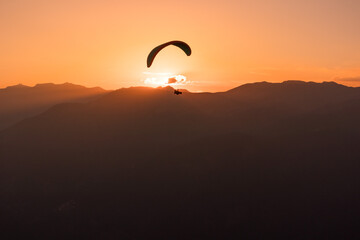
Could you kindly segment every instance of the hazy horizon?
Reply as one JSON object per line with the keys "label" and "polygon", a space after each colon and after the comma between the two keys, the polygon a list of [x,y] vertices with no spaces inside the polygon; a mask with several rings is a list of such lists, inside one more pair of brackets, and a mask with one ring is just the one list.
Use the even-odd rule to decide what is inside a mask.
{"label": "hazy horizon", "polygon": [[360,86],[354,86],[348,85],[334,81],[324,81],[320,82],[312,81],[297,80],[293,79],[289,79],[289,80],[280,81],[278,82],[264,81],[246,82],[242,84],[220,91],[202,91],[200,90],[196,91],[191,91],[186,88],[186,86],[182,87],[177,87],[170,84],[161,86],[150,86],[145,84],[141,85],[122,87],[114,89],[111,89],[105,88],[101,86],[88,86],[74,83],[70,82],[62,82],[56,83],[52,82],[36,83],[33,85],[28,85],[21,83],[16,84],[3,87],[0,88],[0,90],[5,89],[11,87],[21,86],[28,87],[32,88],[37,86],[51,84],[58,85],[62,85],[69,84],[83,87],[88,88],[100,88],[106,91],[114,91],[119,90],[125,88],[138,87],[159,88],[163,88],[170,87],[174,89],[179,89],[186,90],[190,92],[197,93],[207,92],[211,93],[224,92],[247,84],[266,83],[278,83],[293,82],[314,83],[328,83],[333,82],[347,87],[356,88],[360,87]]}

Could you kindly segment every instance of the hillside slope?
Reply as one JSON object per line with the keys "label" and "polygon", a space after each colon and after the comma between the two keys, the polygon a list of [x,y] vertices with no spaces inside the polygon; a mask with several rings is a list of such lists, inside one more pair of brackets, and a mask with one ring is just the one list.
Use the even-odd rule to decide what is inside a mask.
{"label": "hillside slope", "polygon": [[0,190],[3,196],[0,200],[1,224],[12,237],[34,236],[45,239],[68,239],[75,238],[98,239],[266,239],[349,239],[359,236],[360,196],[360,149],[358,145],[360,138],[360,89],[329,83],[284,82],[279,84],[265,83],[248,84],[224,93],[186,93],[177,97],[171,88],[131,88],[114,91],[87,103],[60,104],[37,116],[23,121],[0,133]]}

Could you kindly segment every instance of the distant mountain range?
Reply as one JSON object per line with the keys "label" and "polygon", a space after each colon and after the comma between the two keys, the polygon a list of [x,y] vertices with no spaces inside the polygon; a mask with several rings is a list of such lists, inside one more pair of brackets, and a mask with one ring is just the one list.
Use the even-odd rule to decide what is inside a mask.
{"label": "distant mountain range", "polygon": [[[134,87],[108,92],[94,88],[92,98],[82,102],[66,100],[35,116],[21,121],[0,132],[0,224],[5,230],[0,233],[18,239],[35,236],[39,239],[292,239],[357,239],[360,235],[360,160],[360,88],[351,88],[331,82],[318,83],[295,81],[288,81],[281,83],[260,83],[248,84],[220,93],[184,93],[176,97],[171,87],[159,88]],[[25,88],[18,87],[13,91]]]}
{"label": "distant mountain range", "polygon": [[15,86],[11,86],[0,90],[0,130],[10,126],[22,120],[36,115],[59,103],[68,102],[86,102],[108,92],[100,88],[88,88],[70,83],[58,84],[53,84],[49,83],[47,84],[38,84],[34,87],[30,87],[20,84]]}

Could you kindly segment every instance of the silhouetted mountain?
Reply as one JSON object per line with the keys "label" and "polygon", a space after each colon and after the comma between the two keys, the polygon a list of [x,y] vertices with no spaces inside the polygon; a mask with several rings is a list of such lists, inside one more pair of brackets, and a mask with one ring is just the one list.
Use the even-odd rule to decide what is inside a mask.
{"label": "silhouetted mountain", "polygon": [[0,133],[0,204],[2,233],[17,239],[32,236],[42,239],[283,239],[355,239],[359,237],[360,200],[359,169],[360,149],[358,145],[360,138],[360,88],[352,88],[332,83],[318,83],[294,81],[280,83],[261,83],[247,84],[223,93],[185,93],[175,96],[172,88],[156,88],[134,87],[110,92],[91,102],[60,104],[37,116],[23,121]]}
{"label": "silhouetted mountain", "polygon": [[46,83],[48,84],[38,84],[32,88],[21,84],[0,89],[0,130],[10,126],[26,118],[34,116],[57,104],[64,102],[86,102],[99,96],[108,91],[106,91],[100,88],[88,88],[81,86],[68,83],[58,84]]}

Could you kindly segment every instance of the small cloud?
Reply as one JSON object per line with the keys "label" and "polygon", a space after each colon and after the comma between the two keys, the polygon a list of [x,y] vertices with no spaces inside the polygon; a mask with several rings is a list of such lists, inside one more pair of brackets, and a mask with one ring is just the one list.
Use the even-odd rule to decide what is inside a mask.
{"label": "small cloud", "polygon": [[189,82],[186,77],[187,76],[181,75],[174,75],[176,76],[171,76],[168,81],[169,81],[169,85],[170,83],[174,83],[182,85],[188,84]]}
{"label": "small cloud", "polygon": [[167,73],[159,73],[143,72],[143,74],[147,75],[146,80],[145,78],[144,82],[146,85],[157,86],[167,86],[171,85],[172,86],[187,85],[191,83],[191,82],[187,80],[186,76],[182,75],[175,75]]}
{"label": "small cloud", "polygon": [[188,82],[186,77],[182,75],[175,75],[177,76],[172,76],[168,78],[167,84],[170,84],[183,85],[190,83]]}
{"label": "small cloud", "polygon": [[336,81],[352,82],[360,82],[360,76],[356,77],[341,78],[337,77],[333,79]]}
{"label": "small cloud", "polygon": [[168,84],[170,84],[177,83],[177,79],[174,77],[168,79]]}

